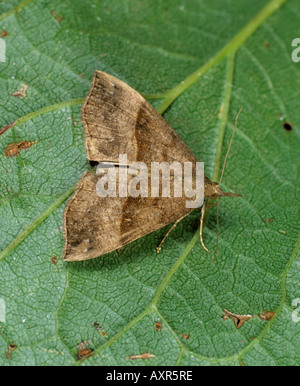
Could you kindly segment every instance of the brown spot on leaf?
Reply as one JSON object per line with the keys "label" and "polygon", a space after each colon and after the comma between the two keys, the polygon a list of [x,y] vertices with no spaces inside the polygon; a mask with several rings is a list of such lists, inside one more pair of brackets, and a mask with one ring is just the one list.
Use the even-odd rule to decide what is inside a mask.
{"label": "brown spot on leaf", "polygon": [[8,36],[8,32],[6,30],[2,30],[0,36],[2,38],[4,38]]}
{"label": "brown spot on leaf", "polygon": [[274,222],[274,218],[265,218],[261,220],[266,223],[270,223]]}
{"label": "brown spot on leaf", "polygon": [[57,256],[53,256],[51,259],[51,262],[54,264],[58,263],[57,262]]}
{"label": "brown spot on leaf", "polygon": [[95,321],[94,326],[96,329],[100,334],[101,335],[104,337],[107,337],[107,334],[106,333],[100,325],[100,324],[96,322]]}
{"label": "brown spot on leaf", "polygon": [[8,350],[6,354],[6,359],[10,359],[11,354],[17,347],[17,345],[12,343],[8,345]]}
{"label": "brown spot on leaf", "polygon": [[100,331],[101,329],[101,327],[99,323],[95,322],[93,326],[94,326],[97,331]]}
{"label": "brown spot on leaf", "polygon": [[83,340],[77,345],[77,349],[84,348],[86,348],[89,344],[89,342]]}
{"label": "brown spot on leaf", "polygon": [[132,355],[126,358],[129,359],[133,360],[138,359],[144,359],[142,360],[146,359],[155,358],[155,355],[152,354],[148,352],[144,352],[146,353],[136,355]]}
{"label": "brown spot on leaf", "polygon": [[156,331],[160,332],[162,329],[162,322],[158,321],[154,323]]}
{"label": "brown spot on leaf", "polygon": [[264,312],[258,315],[258,316],[261,320],[268,321],[272,319],[274,317],[275,313],[271,311],[264,311]]}
{"label": "brown spot on leaf", "polygon": [[57,16],[57,12],[54,10],[51,12],[53,17],[59,22],[61,22],[62,18],[63,20],[63,15]]}
{"label": "brown spot on leaf", "polygon": [[93,353],[92,349],[90,349],[86,347],[79,349],[76,356],[77,356],[77,359],[80,360],[85,359],[93,355]]}
{"label": "brown spot on leaf", "polygon": [[26,93],[29,87],[28,85],[22,85],[24,86],[20,89],[12,93],[10,93],[10,95],[16,97],[20,98],[24,98],[26,95]]}
{"label": "brown spot on leaf", "polygon": [[185,333],[181,335],[181,338],[186,340],[190,338],[190,334],[186,333]]}
{"label": "brown spot on leaf", "polygon": [[9,145],[5,148],[4,155],[8,157],[12,157],[18,155],[20,150],[19,149],[18,145],[17,143],[13,143]]}
{"label": "brown spot on leaf", "polygon": [[37,141],[32,142],[28,141],[22,141],[18,143],[12,143],[7,146],[4,152],[4,154],[5,156],[10,158],[11,157],[17,156],[20,152],[21,149],[26,149],[30,148],[33,144],[37,143]]}

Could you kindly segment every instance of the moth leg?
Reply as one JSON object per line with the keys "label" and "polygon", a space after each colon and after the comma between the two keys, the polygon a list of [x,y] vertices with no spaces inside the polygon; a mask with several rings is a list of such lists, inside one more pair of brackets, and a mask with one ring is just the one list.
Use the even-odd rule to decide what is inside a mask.
{"label": "moth leg", "polygon": [[216,216],[217,222],[217,238],[216,249],[214,259],[215,260],[217,256],[218,251],[219,237],[219,221],[218,217],[219,203],[220,198],[218,196],[217,203],[217,212]]}
{"label": "moth leg", "polygon": [[200,227],[200,239],[202,246],[207,252],[209,251],[206,247],[203,241],[203,226],[205,211],[205,209],[206,205],[204,200],[201,212]]}
{"label": "moth leg", "polygon": [[188,215],[186,215],[182,217],[177,220],[176,221],[169,230],[164,237],[157,248],[157,255],[160,252],[162,245],[171,232],[181,220],[187,216]]}
{"label": "moth leg", "polygon": [[217,201],[216,203],[210,204],[206,206],[206,209],[209,209],[214,207],[219,204],[218,203]]}

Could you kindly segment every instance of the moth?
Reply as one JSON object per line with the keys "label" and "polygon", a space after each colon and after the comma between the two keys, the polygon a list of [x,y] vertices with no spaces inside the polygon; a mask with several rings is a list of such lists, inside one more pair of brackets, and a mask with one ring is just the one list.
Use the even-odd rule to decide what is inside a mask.
{"label": "moth", "polygon": [[[127,154],[128,163],[141,162],[150,167],[151,162],[189,162],[195,165],[198,159],[158,112],[136,91],[122,81],[113,76],[101,71],[95,71],[89,92],[82,106],[82,120],[85,131],[85,146],[88,160],[100,163],[109,162],[118,165],[119,154]],[[79,182],[75,192],[69,201],[64,212],[63,221],[65,242],[62,260],[69,261],[79,261],[94,258],[113,251],[135,240],[169,224],[174,223],[167,236],[180,220],[186,216],[194,209],[185,207],[186,197],[160,197],[128,197],[99,197],[96,191],[97,183],[102,176],[91,172],[85,172]],[[223,192],[219,184],[212,181],[204,174],[204,199],[214,199],[224,196],[240,196],[231,192]],[[202,231],[205,208],[204,200],[201,217],[200,228],[200,238],[203,246],[207,251],[202,238]],[[129,165],[119,165],[119,170],[125,167]],[[134,176],[129,176],[129,181]]]}

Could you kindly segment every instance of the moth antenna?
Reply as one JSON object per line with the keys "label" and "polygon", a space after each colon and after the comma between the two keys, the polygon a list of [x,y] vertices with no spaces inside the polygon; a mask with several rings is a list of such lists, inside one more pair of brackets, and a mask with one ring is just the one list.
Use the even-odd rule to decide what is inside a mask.
{"label": "moth antenna", "polygon": [[[226,163],[229,153],[233,140],[234,134],[236,129],[237,123],[238,118],[242,110],[242,108],[240,108],[240,109],[237,115],[236,115],[234,127],[229,145],[227,151],[224,161],[221,176],[219,182],[219,186],[220,186],[224,173]],[[216,259],[218,251],[219,237],[219,220],[218,216],[219,208],[219,197],[218,195],[217,202],[216,220],[217,222],[217,236],[216,249],[214,258],[213,262]],[[230,192],[228,192],[223,195],[228,196],[237,197],[241,196],[241,195]]]}
{"label": "moth antenna", "polygon": [[204,200],[201,212],[200,227],[200,240],[203,248],[208,252],[210,251],[206,248],[206,247],[203,241],[203,234],[202,236],[203,230],[203,226],[205,210],[205,202]]}
{"label": "moth antenna", "polygon": [[218,216],[219,206],[219,197],[218,195],[217,202],[216,218],[217,224],[217,237],[216,248],[215,255],[213,260],[214,262],[217,256],[218,251],[219,235],[219,220]]}
{"label": "moth antenna", "polygon": [[233,139],[235,131],[237,125],[237,121],[240,114],[242,110],[242,108],[241,108],[238,113],[235,120],[234,128],[232,134],[232,135],[228,148],[226,155],[224,160],[223,167],[220,179],[219,181],[219,185],[220,185],[223,177],[224,172],[227,159],[230,149]]}

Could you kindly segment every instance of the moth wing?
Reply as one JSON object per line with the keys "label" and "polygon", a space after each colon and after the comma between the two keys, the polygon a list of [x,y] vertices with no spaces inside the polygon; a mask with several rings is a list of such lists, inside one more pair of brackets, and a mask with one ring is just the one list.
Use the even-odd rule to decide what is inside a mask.
{"label": "moth wing", "polygon": [[[170,164],[174,161],[195,163],[197,159],[187,146],[162,117],[141,95],[119,79],[100,71],[95,71],[91,87],[86,99],[82,107],[82,118],[85,129],[85,142],[88,159],[92,161],[118,163],[120,154],[126,154],[128,163],[143,162],[147,165],[150,173],[151,162],[166,162]],[[193,210],[185,207],[185,197],[151,197],[151,193],[146,197],[99,197],[96,192],[96,186],[100,177],[94,174],[83,174],[75,193],[68,203],[64,215],[65,245],[63,259],[68,261],[85,260],[105,254],[175,221]],[[170,192],[174,191],[174,181],[171,181]]]}
{"label": "moth wing", "polygon": [[122,81],[106,73],[95,70],[91,87],[82,108],[82,119],[85,129],[85,142],[87,153],[87,158],[92,161],[102,162],[107,161],[118,163],[120,154],[127,154],[128,163],[140,161],[148,165],[152,162],[170,162],[174,161],[187,162],[197,162],[196,158],[188,147],[155,109],[136,91]]}
{"label": "moth wing", "polygon": [[85,173],[79,182],[75,193],[68,203],[64,213],[65,246],[64,247],[63,260],[68,261],[79,261],[94,258],[117,249],[172,222],[173,222],[187,214],[192,210],[187,208],[183,205],[182,198],[155,198],[147,197],[143,198],[139,197],[135,198],[131,197],[99,197],[96,190],[96,186],[101,176],[91,173]]}

